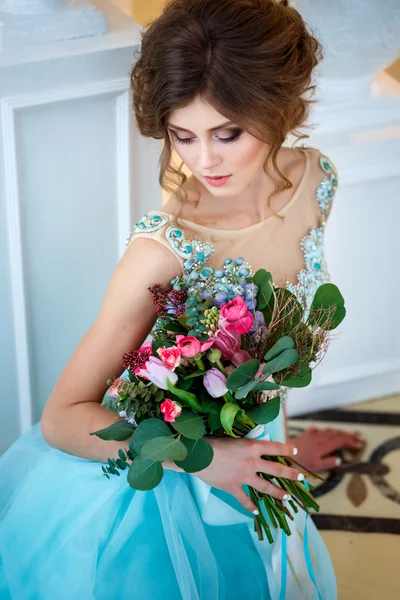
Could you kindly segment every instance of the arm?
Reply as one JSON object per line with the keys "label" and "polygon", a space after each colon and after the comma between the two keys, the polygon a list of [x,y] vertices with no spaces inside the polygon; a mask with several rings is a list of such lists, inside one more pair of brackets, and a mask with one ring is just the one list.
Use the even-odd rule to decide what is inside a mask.
{"label": "arm", "polygon": [[91,432],[107,427],[119,419],[112,411],[108,412],[100,403],[107,389],[107,379],[117,377],[123,372],[122,354],[139,348],[150,332],[156,318],[156,310],[147,288],[157,283],[168,285],[171,279],[181,272],[180,264],[172,252],[152,239],[138,239],[133,241],[117,265],[106,292],[99,315],[76,348],[50,394],[42,416],[42,432],[47,444],[69,453],[96,461],[106,462],[108,457],[117,457],[118,449],[127,447],[127,443],[101,440],[96,436],[89,436]]}

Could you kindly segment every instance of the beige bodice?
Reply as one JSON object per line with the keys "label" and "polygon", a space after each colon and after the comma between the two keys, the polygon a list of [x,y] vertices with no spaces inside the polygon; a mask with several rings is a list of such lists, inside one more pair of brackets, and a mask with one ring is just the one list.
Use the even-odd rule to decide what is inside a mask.
{"label": "beige bodice", "polygon": [[127,245],[136,237],[149,237],[164,245],[178,257],[183,273],[188,272],[196,253],[193,241],[198,240],[212,245],[213,251],[207,262],[216,269],[221,269],[227,256],[233,259],[241,257],[250,264],[254,272],[262,267],[271,273],[275,284],[281,287],[286,287],[295,293],[306,308],[316,289],[320,284],[329,281],[329,273],[324,256],[323,241],[325,226],[337,186],[337,173],[333,163],[318,150],[313,148],[304,148],[305,165],[301,181],[288,203],[279,212],[283,220],[273,215],[258,223],[239,229],[231,230],[217,229],[180,219],[177,224],[172,216],[166,212],[155,210],[148,213],[136,224]]}

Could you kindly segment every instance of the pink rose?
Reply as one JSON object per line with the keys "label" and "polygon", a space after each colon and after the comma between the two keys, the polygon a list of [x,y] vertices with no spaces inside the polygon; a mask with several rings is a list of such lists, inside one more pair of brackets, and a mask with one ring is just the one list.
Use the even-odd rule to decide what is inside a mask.
{"label": "pink rose", "polygon": [[115,398],[119,397],[118,391],[123,391],[123,382],[126,380],[119,378],[117,378],[110,387],[107,392],[107,395],[111,396]]}
{"label": "pink rose", "polygon": [[168,389],[167,382],[167,378],[174,386],[178,380],[178,376],[164,365],[163,361],[153,356],[152,355],[146,363],[145,368],[140,369],[138,375],[145,378],[149,380],[158,387],[162,389],[166,390]]}
{"label": "pink rose", "polygon": [[149,353],[151,356],[152,352],[152,342],[150,341],[148,342],[147,342],[140,347],[139,352],[140,354],[145,353]]}
{"label": "pink rose", "polygon": [[165,401],[160,404],[160,408],[161,412],[164,416],[164,420],[167,422],[175,422],[175,418],[181,414],[182,410],[181,406],[174,401],[167,398]]}
{"label": "pink rose", "polygon": [[200,342],[198,339],[193,336],[189,336],[177,335],[176,338],[177,345],[180,351],[182,356],[188,358],[193,358],[201,352],[206,352],[214,343],[214,338],[208,340],[204,342]]}
{"label": "pink rose", "polygon": [[156,350],[165,366],[172,371],[181,364],[181,350],[177,347],[161,347]]}
{"label": "pink rose", "polygon": [[231,301],[224,305],[220,309],[220,315],[227,321],[226,329],[229,331],[234,331],[239,334],[246,334],[251,328],[254,321],[254,315],[249,311],[245,302],[241,296],[237,296]]}
{"label": "pink rose", "polygon": [[[139,348],[138,352],[141,359],[142,359],[141,364],[144,365],[149,357],[152,356],[152,342],[150,341],[144,344]],[[135,370],[134,368],[134,374],[137,376],[141,376],[140,372],[143,367],[142,366],[138,366]]]}

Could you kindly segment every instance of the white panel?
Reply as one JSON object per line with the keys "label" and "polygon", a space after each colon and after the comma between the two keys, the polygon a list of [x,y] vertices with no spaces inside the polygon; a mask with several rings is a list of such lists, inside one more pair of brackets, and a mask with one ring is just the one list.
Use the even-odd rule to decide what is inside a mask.
{"label": "white panel", "polygon": [[29,363],[31,375],[34,422],[38,418],[52,388],[75,346],[91,324],[95,313],[99,310],[108,279],[115,267],[118,255],[118,228],[116,138],[115,119],[110,119],[110,114],[115,111],[116,96],[109,95],[85,100],[66,101],[18,111],[16,115],[16,134],[18,149],[18,176],[20,197],[24,279],[25,283],[29,347]]}

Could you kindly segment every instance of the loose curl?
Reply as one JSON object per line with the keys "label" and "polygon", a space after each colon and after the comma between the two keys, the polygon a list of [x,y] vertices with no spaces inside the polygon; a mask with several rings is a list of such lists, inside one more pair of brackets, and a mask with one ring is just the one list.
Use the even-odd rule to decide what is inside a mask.
{"label": "loose curl", "polygon": [[[268,198],[268,207],[273,196],[293,186],[279,169],[277,163],[278,152],[289,134],[295,135],[296,141],[310,136],[299,131],[307,119],[315,87],[312,83],[312,72],[322,57],[321,45],[308,29],[299,12],[284,2],[273,0],[170,0],[164,7],[161,15],[147,25],[147,29],[141,32],[141,47],[139,55],[131,70],[132,102],[139,131],[144,136],[164,140],[160,161],[159,183],[166,192],[176,192],[176,179],[178,179],[178,198],[183,202],[188,198],[182,187],[188,178],[182,171],[183,161],[177,170],[171,163],[172,149],[167,129],[168,117],[173,110],[185,107],[199,95],[218,112],[252,135],[270,146],[263,170],[274,180],[275,188]],[[268,168],[270,159],[278,178]]]}

